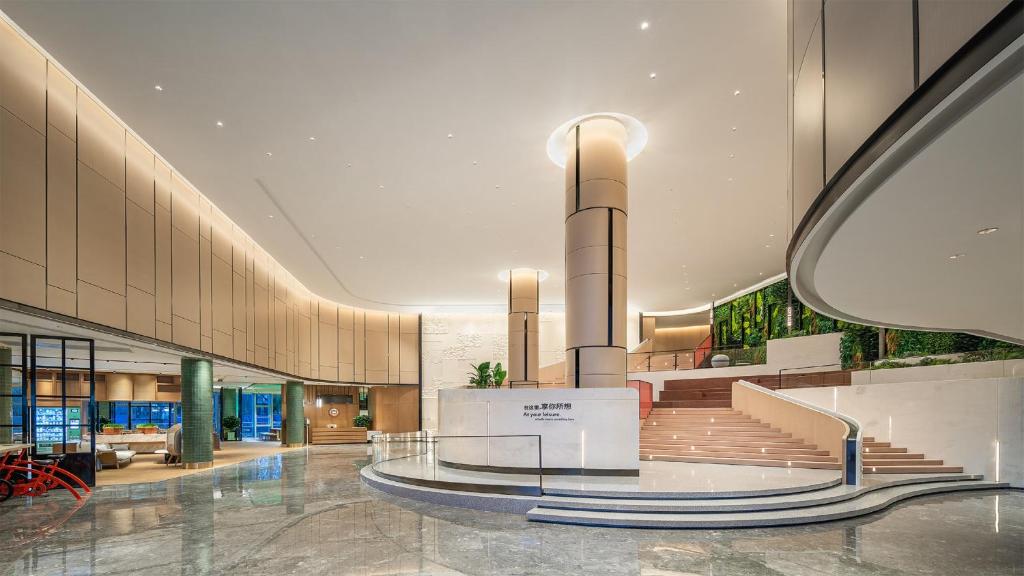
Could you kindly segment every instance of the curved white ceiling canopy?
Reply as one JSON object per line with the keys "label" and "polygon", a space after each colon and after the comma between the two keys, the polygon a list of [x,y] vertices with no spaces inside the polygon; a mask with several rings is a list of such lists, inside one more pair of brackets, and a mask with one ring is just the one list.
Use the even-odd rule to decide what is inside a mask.
{"label": "curved white ceiling canopy", "polygon": [[550,159],[561,168],[565,167],[567,156],[565,146],[565,137],[573,128],[587,120],[599,118],[611,118],[621,123],[626,129],[627,134],[626,151],[628,161],[633,159],[645,148],[648,141],[648,133],[646,128],[640,121],[633,117],[625,114],[614,112],[601,112],[578,116],[558,126],[550,135],[547,141],[547,152]]}

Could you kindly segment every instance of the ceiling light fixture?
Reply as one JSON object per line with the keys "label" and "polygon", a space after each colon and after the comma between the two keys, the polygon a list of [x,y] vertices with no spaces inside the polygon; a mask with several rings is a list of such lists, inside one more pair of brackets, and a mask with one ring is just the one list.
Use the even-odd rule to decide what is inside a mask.
{"label": "ceiling light fixture", "polygon": [[955,253],[957,254],[950,255],[948,258],[951,260],[957,260],[962,258],[966,256],[966,254],[964,253]]}
{"label": "ceiling light fixture", "polygon": [[993,233],[999,230],[999,228],[997,227],[988,227],[990,228],[985,228],[977,231],[978,236],[979,235],[988,235]]}
{"label": "ceiling light fixture", "polygon": [[649,75],[649,78],[652,79],[656,79],[657,75],[655,72],[651,72]]}
{"label": "ceiling light fixture", "polygon": [[640,29],[643,31],[649,30],[650,24],[648,21],[644,21],[640,23]]}
{"label": "ceiling light fixture", "polygon": [[154,88],[156,91],[161,92],[164,90],[162,86],[158,84],[159,85],[155,85]]}
{"label": "ceiling light fixture", "polygon": [[269,219],[273,219],[274,217],[274,215],[273,214],[269,214],[268,217]]}
{"label": "ceiling light fixture", "polygon": [[316,137],[315,136],[311,136],[307,139],[310,141],[316,141]]}
{"label": "ceiling light fixture", "polygon": [[770,248],[773,247],[769,244],[765,244],[765,248]]}
{"label": "ceiling light fixture", "polygon": [[737,127],[735,126],[734,125],[731,129],[732,133],[733,132],[737,131]]}
{"label": "ceiling light fixture", "polygon": [[[529,268],[515,268],[511,270],[503,270],[498,273],[498,279],[503,282],[507,282],[510,280],[512,271],[519,270],[530,271],[535,269]],[[543,282],[549,278],[549,273],[545,270],[536,270],[539,282]]]}
{"label": "ceiling light fixture", "polygon": [[216,120],[216,125],[219,127],[223,127],[224,125],[223,121],[218,120],[217,122]]}
{"label": "ceiling light fixture", "polygon": [[365,256],[361,255],[359,257],[360,260],[365,260]]}
{"label": "ceiling light fixture", "polygon": [[448,133],[447,136],[448,139],[452,139],[454,137],[453,133]]}
{"label": "ceiling light fixture", "polygon": [[273,156],[272,152],[267,152],[265,153],[267,157],[271,157]]}
{"label": "ceiling light fixture", "polygon": [[627,134],[626,150],[627,160],[631,160],[639,154],[647,144],[648,138],[647,130],[641,122],[635,118],[625,114],[613,112],[602,112],[582,115],[572,119],[558,126],[550,135],[547,141],[547,153],[552,162],[558,166],[564,168],[566,163],[566,137],[569,131],[586,120],[596,118],[609,118],[619,121],[625,127]]}
{"label": "ceiling light fixture", "polygon": [[741,93],[741,91],[737,89],[733,93],[734,96],[739,96]]}

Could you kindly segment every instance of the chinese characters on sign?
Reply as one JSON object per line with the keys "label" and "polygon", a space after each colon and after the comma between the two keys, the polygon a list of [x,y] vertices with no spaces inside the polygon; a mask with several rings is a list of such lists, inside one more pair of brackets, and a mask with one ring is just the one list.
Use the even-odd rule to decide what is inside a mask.
{"label": "chinese characters on sign", "polygon": [[570,422],[575,420],[571,415],[564,413],[572,409],[572,404],[569,402],[560,402],[556,403],[544,403],[525,405],[523,407],[523,416],[538,421],[565,421]]}

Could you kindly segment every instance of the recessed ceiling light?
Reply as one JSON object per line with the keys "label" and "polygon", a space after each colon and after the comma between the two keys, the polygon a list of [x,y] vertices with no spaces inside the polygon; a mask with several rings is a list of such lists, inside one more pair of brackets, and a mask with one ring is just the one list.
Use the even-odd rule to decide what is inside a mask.
{"label": "recessed ceiling light", "polygon": [[988,227],[990,228],[985,228],[977,231],[978,236],[979,235],[988,235],[993,233],[999,230],[999,228],[997,227]]}
{"label": "recessed ceiling light", "polygon": [[495,185],[494,187],[495,189],[499,189],[502,187],[499,185]]}
{"label": "recessed ceiling light", "polygon": [[219,127],[223,127],[224,125],[223,121],[218,120],[217,122],[216,120],[216,125]]}
{"label": "recessed ceiling light", "polygon": [[775,235],[773,234],[769,234],[770,239],[771,238],[774,238]]}
{"label": "recessed ceiling light", "polygon": [[472,165],[476,166],[478,165],[478,161],[474,161],[473,160]]}
{"label": "recessed ceiling light", "polygon": [[727,180],[730,182],[734,181],[733,180],[732,176],[731,178],[730,176]]}
{"label": "recessed ceiling light", "polygon": [[154,86],[154,88],[155,90],[161,92],[163,91],[163,88],[160,84]]}
{"label": "recessed ceiling light", "polygon": [[272,152],[267,152],[265,153],[267,157],[272,157]]}
{"label": "recessed ceiling light", "polygon": [[274,215],[273,214],[269,214],[268,217],[269,219],[273,219],[274,217]]}
{"label": "recessed ceiling light", "polygon": [[640,25],[640,29],[643,30],[648,30],[651,24],[647,21],[642,21]]}
{"label": "recessed ceiling light", "polygon": [[733,93],[734,96],[739,96],[741,93],[741,91],[737,89]]}
{"label": "recessed ceiling light", "polygon": [[454,137],[453,133],[448,133],[447,136],[447,138],[452,139]]}
{"label": "recessed ceiling light", "polygon": [[656,79],[657,75],[655,72],[651,72],[649,75],[649,78],[652,79]]}
{"label": "recessed ceiling light", "polygon": [[686,268],[688,266],[684,264],[683,263],[682,268]]}
{"label": "recessed ceiling light", "polygon": [[765,248],[771,248],[771,245],[769,244],[765,244]]}
{"label": "recessed ceiling light", "polygon": [[763,272],[759,272],[759,276],[763,276]]}
{"label": "recessed ceiling light", "polygon": [[307,139],[310,141],[316,141],[316,137],[315,136],[311,136]]}
{"label": "recessed ceiling light", "polygon": [[359,257],[360,260],[365,260],[365,256],[361,255]]}
{"label": "recessed ceiling light", "polygon": [[735,158],[735,154],[729,154],[729,158],[731,159]]}
{"label": "recessed ceiling light", "polygon": [[736,130],[737,132],[737,128],[738,127],[735,126],[731,127],[731,131],[735,132]]}
{"label": "recessed ceiling light", "polygon": [[964,253],[958,253],[956,254],[950,255],[948,258],[952,260],[957,260],[962,258],[966,256],[966,254]]}

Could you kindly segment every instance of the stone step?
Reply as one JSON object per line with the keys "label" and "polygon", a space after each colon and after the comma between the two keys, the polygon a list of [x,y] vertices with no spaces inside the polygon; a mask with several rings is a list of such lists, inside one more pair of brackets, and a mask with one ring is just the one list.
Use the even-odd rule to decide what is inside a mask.
{"label": "stone step", "polygon": [[677,452],[688,451],[692,445],[697,451],[710,452],[721,452],[755,454],[788,454],[824,456],[830,455],[829,451],[810,448],[776,447],[754,447],[730,445],[713,445],[693,443],[669,444],[640,442],[641,453],[645,450],[654,451],[673,451]]}
{"label": "stone step", "polygon": [[663,456],[703,457],[737,459],[753,459],[769,461],[777,461],[776,466],[780,461],[825,462],[838,463],[838,459],[828,455],[817,455],[802,453],[752,453],[717,451],[687,450],[680,450],[676,449],[666,450],[640,448],[641,459],[652,459],[648,456],[658,459]]}
{"label": "stone step", "polygon": [[817,450],[818,446],[795,439],[782,439],[778,441],[738,440],[730,440],[703,437],[696,439],[674,438],[647,438],[641,440],[641,446],[645,445],[688,446],[693,445],[730,447],[760,449],[766,448]]}
{"label": "stone step", "polygon": [[683,401],[700,400],[731,400],[731,393],[727,391],[689,390],[666,390],[659,393],[659,400],[664,401],[672,401],[679,400]]}
{"label": "stone step", "polygon": [[676,439],[691,439],[708,438],[731,439],[761,439],[792,438],[791,433],[764,431],[753,432],[739,431],[734,431],[714,432],[709,430],[705,432],[681,431],[676,431],[664,428],[660,431],[647,428],[641,431],[641,438],[649,437],[653,438],[660,437],[672,436]]}
{"label": "stone step", "polygon": [[755,431],[780,432],[781,430],[777,428],[772,428],[769,424],[763,423],[708,423],[686,424],[667,422],[661,419],[653,420],[649,418],[644,430],[658,431],[669,429],[676,431],[703,432],[710,431],[714,433],[732,431],[754,432]]}
{"label": "stone step", "polygon": [[862,459],[867,458],[880,460],[899,459],[923,459],[925,454],[915,453],[877,453],[873,452],[871,453],[862,453]]}
{"label": "stone step", "polygon": [[704,416],[747,416],[741,412],[727,408],[687,408],[683,407],[677,408],[656,408],[652,408],[651,414],[658,415],[680,415],[701,417]]}
{"label": "stone step", "polygon": [[648,460],[701,463],[758,466],[825,469],[839,470],[842,466],[838,463],[797,460],[782,461],[769,459],[751,458],[735,458],[704,456],[706,457],[694,457],[683,455],[648,455],[641,460]]}
{"label": "stone step", "polygon": [[657,413],[651,412],[650,419],[658,419],[667,421],[687,423],[735,422],[748,423],[746,422],[761,423],[760,419],[755,419],[745,415],[728,415],[726,414],[696,415],[661,413]]}
{"label": "stone step", "polygon": [[880,448],[863,448],[862,451],[864,453],[876,454],[893,453],[907,453],[909,449],[900,447],[882,447]]}
{"label": "stone step", "polygon": [[864,467],[864,474],[923,474],[946,473],[963,473],[963,466],[873,466],[871,467]]}
{"label": "stone step", "polygon": [[872,441],[872,442],[863,441],[862,443],[863,447],[868,448],[880,448],[891,447],[891,444],[888,442],[876,442]]}
{"label": "stone step", "polygon": [[862,437],[862,442],[868,443],[869,442],[874,442],[876,441],[874,437],[870,437],[864,436],[866,437]]}
{"label": "stone step", "polygon": [[725,408],[731,408],[731,400],[683,400],[685,401],[672,400],[660,401],[654,401],[653,406],[656,408],[701,408],[699,407],[712,408],[716,407]]}
{"label": "stone step", "polygon": [[943,466],[943,460],[933,459],[920,459],[862,459],[865,469],[873,467],[908,466]]}

